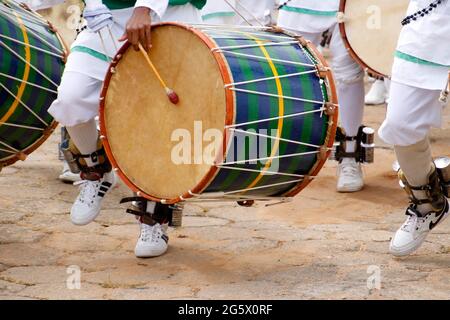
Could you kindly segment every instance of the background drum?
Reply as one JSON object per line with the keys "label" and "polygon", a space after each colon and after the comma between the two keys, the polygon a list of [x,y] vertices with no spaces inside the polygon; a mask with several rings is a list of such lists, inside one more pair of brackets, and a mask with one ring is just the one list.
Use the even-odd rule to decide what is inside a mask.
{"label": "background drum", "polygon": [[57,89],[62,75],[66,53],[65,47],[55,30],[51,29],[48,23],[35,13],[21,7],[16,1],[1,1],[0,6],[0,167],[12,164],[18,160],[22,160],[44,142],[57,125],[47,111],[52,102],[56,99]]}
{"label": "background drum", "polygon": [[394,59],[394,55],[399,35],[402,27],[401,22],[405,16],[410,0],[341,0],[339,16],[340,24],[340,30],[346,45],[354,59],[358,61],[370,73],[377,76],[386,77],[390,76]]}
{"label": "background drum", "polygon": [[[314,48],[300,39],[281,33],[270,32],[248,27],[218,27],[208,26],[189,27],[173,24],[163,24],[153,28],[152,37],[153,47],[149,55],[168,85],[178,93],[181,101],[176,105],[171,103],[141,53],[134,51],[127,43],[118,53],[107,76],[101,100],[100,116],[101,130],[108,156],[119,175],[132,190],[149,199],[166,203],[175,203],[189,198],[230,200],[267,199],[274,197],[292,197],[305,187],[322,167],[333,144],[337,121],[337,101],[332,75],[325,62]],[[187,163],[180,164],[173,158],[181,155],[175,149],[180,133],[188,137]],[[214,151],[209,150],[212,132],[223,134]],[[264,152],[253,153],[255,145]],[[235,143],[239,139],[248,143]]]}
{"label": "background drum", "polygon": [[77,34],[76,29],[80,28],[81,22],[81,18],[82,10],[83,6],[81,0],[67,0],[62,3],[48,8],[37,11],[56,28],[66,44],[70,46],[75,39]]}

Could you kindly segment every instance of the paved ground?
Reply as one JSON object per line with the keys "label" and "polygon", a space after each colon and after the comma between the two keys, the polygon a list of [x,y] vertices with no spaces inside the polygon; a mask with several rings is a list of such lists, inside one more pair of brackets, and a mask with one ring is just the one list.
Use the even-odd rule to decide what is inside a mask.
{"label": "paved ground", "polygon": [[[367,186],[362,192],[355,194],[335,194],[335,164],[330,162],[313,183],[290,204],[267,207],[261,205],[248,209],[226,204],[187,206],[183,228],[171,231],[170,250],[163,257],[147,260],[135,259],[133,250],[138,231],[134,218],[126,215],[118,203],[121,197],[128,194],[126,188],[119,186],[106,200],[105,208],[95,223],[85,227],[73,227],[69,221],[68,211],[77,191],[76,187],[60,183],[57,179],[61,165],[56,159],[56,145],[59,138],[55,135],[26,161],[4,169],[0,175],[0,299],[152,299],[197,298],[216,299],[220,298],[293,299],[396,299],[427,298],[448,299],[450,295],[450,222],[446,223],[432,234],[417,253],[407,258],[397,259],[387,254],[388,243],[393,232],[402,222],[406,200],[391,169],[394,158],[392,150],[380,143],[376,153],[376,164],[365,168]],[[450,113],[447,109],[445,118],[446,130],[432,134],[436,155],[449,155]],[[384,107],[367,107],[365,123],[378,127],[384,113]],[[81,289],[76,289],[76,281],[78,273],[81,278]],[[381,278],[378,290],[378,274]]]}

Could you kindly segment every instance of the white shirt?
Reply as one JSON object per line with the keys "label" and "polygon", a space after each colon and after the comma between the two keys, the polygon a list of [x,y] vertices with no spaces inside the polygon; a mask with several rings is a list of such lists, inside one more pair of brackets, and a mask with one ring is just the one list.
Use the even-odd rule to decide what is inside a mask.
{"label": "white shirt", "polygon": [[[450,70],[450,0],[446,0],[429,14],[412,21],[402,29],[398,43],[396,55],[392,72],[392,80],[401,83],[415,87],[431,90],[443,90],[448,80],[448,73]],[[433,1],[431,0],[411,0],[408,11],[408,15],[426,7]]]}
{"label": "white shirt", "polygon": [[[240,15],[241,15],[254,26],[259,26],[259,24],[256,20],[260,21],[263,24],[267,24],[270,19],[271,10],[275,7],[275,0],[228,0],[229,4],[224,0],[208,0],[205,6],[202,10],[202,16],[205,23],[224,24],[229,24],[227,23],[235,24],[248,25]],[[238,15],[233,8],[235,8],[239,13]]]}
{"label": "white shirt", "polygon": [[293,0],[286,3],[286,0],[280,0],[280,5],[287,4],[280,9],[280,10],[277,24],[281,27],[287,29],[310,33],[321,33],[329,29],[337,22],[337,18],[336,18],[339,7],[340,0]]}
{"label": "white shirt", "polygon": [[[423,17],[419,17],[416,21],[412,21],[402,29],[399,39],[397,50],[401,52],[427,61],[436,63],[441,65],[450,66],[450,1],[446,0],[431,12]],[[408,9],[408,15],[427,7],[434,0],[412,0]]]}

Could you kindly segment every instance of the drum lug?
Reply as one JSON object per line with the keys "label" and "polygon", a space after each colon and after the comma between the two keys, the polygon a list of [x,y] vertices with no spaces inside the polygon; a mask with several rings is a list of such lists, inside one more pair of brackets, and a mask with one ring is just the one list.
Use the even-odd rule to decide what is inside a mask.
{"label": "drum lug", "polygon": [[[31,12],[32,11],[30,7],[29,8],[28,4],[22,2],[18,4],[20,5],[19,6],[26,10]],[[9,7],[10,6],[6,4],[8,3],[3,3],[6,5]]]}
{"label": "drum lug", "polygon": [[284,33],[284,30],[280,27],[275,25],[271,25],[269,29],[267,31],[275,33]]}
{"label": "drum lug", "polygon": [[47,21],[48,27],[51,32],[56,33],[57,33],[57,30],[50,21]]}
{"label": "drum lug", "polygon": [[318,156],[321,161],[326,160],[328,158],[327,154],[329,150],[327,146],[325,145],[320,147]]}
{"label": "drum lug", "polygon": [[54,131],[54,128],[50,127],[48,127],[44,129],[43,132],[43,136],[46,137],[50,136]]}
{"label": "drum lug", "polygon": [[345,21],[345,13],[343,12],[338,12],[336,18],[337,16],[337,22],[340,23],[344,23]]}
{"label": "drum lug", "polygon": [[326,79],[329,72],[330,72],[330,68],[326,67],[322,65],[318,65],[317,68],[317,70],[319,78],[324,79]]}
{"label": "drum lug", "polygon": [[298,35],[294,37],[301,45],[301,46],[306,47],[308,46],[310,42],[305,38],[301,36],[298,36]]}
{"label": "drum lug", "polygon": [[21,152],[20,152],[16,154],[17,158],[22,161],[25,161],[27,157],[27,155],[25,153]]}
{"label": "drum lug", "polygon": [[336,111],[336,107],[333,103],[329,102],[327,102],[327,104],[326,102],[324,106],[325,108],[325,114],[328,116],[332,116],[334,115]]}

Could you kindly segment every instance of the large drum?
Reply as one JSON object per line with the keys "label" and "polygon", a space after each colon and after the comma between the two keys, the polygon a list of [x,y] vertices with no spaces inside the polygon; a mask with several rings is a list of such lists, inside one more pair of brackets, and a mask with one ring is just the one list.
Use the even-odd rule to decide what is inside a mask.
{"label": "large drum", "polygon": [[66,53],[64,46],[56,31],[52,29],[48,23],[35,13],[24,8],[14,1],[1,1],[0,6],[0,168],[20,160],[24,160],[26,156],[43,143],[57,125],[47,111],[52,102],[56,99],[58,86],[62,75]]}
{"label": "large drum", "polygon": [[390,77],[394,59],[394,55],[401,28],[401,22],[406,14],[410,0],[341,0],[340,7],[340,11],[338,15],[340,23],[340,30],[346,45],[352,57],[362,65],[367,71],[373,75],[381,77]]}
{"label": "large drum", "polygon": [[172,104],[142,54],[125,44],[113,61],[105,82],[101,98],[100,117],[101,131],[107,153],[115,169],[124,182],[139,195],[152,200],[170,204],[188,199],[215,200],[262,200],[292,197],[309,184],[324,164],[333,145],[337,122],[337,99],[332,74],[325,61],[311,44],[302,39],[270,29],[243,27],[186,26],[174,24],[162,24],[153,28],[152,37],[153,47],[148,55],[167,85],[176,91],[180,99],[178,104]]}

